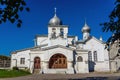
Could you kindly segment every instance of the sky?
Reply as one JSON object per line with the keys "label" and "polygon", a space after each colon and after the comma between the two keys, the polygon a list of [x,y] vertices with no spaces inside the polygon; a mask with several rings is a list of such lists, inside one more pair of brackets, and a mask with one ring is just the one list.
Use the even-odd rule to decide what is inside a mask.
{"label": "sky", "polygon": [[25,0],[27,4],[27,5],[30,9],[30,12],[23,11],[25,12],[20,13],[20,17],[23,21],[21,28],[17,28],[16,24],[13,24],[8,21],[7,23],[0,24],[0,55],[5,55],[10,56],[11,52],[18,50],[20,50],[26,48],[34,47],[34,43],[35,35],[40,34],[47,34],[48,32],[48,23],[50,19],[54,16],[54,9],[56,6],[57,10],[57,16],[60,18],[64,25],[68,25],[69,27],[69,35],[74,35],[79,37],[79,39],[82,39],[82,34],[81,30],[84,25],[86,18],[86,21],[88,25],[91,29],[91,35],[94,36],[99,39],[100,37],[101,36],[102,36],[104,41],[105,41],[110,37],[111,33],[109,32],[102,32],[102,27],[104,26],[100,26],[100,23],[103,23],[109,20],[108,16],[109,16],[115,5],[114,4],[115,0]]}

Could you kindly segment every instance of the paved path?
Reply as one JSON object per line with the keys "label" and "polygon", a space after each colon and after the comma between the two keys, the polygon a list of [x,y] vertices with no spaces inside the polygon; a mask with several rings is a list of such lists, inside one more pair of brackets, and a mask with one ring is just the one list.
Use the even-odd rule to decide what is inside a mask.
{"label": "paved path", "polygon": [[1,80],[120,80],[120,73],[92,73],[88,74],[36,74],[35,76],[35,74],[27,76],[18,77],[14,78],[8,78],[0,79]]}

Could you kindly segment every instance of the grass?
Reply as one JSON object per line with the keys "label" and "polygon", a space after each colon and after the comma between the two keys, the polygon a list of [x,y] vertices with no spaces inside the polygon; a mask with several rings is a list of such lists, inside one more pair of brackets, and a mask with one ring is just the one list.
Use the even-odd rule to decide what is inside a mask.
{"label": "grass", "polygon": [[26,71],[20,70],[6,70],[2,69],[4,70],[0,69],[0,78],[7,78],[14,77],[23,76],[30,75],[30,73]]}

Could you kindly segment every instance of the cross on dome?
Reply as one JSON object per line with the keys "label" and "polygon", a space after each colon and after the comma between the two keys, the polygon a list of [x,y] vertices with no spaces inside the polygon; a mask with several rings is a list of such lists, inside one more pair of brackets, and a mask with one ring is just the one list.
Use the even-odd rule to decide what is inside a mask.
{"label": "cross on dome", "polygon": [[83,34],[85,32],[90,32],[90,28],[87,24],[86,19],[85,17],[85,23],[82,29]]}
{"label": "cross on dome", "polygon": [[49,24],[49,25],[53,26],[58,25],[62,25],[62,21],[58,18],[56,14],[57,8],[54,8],[54,17],[50,19]]}
{"label": "cross on dome", "polygon": [[57,8],[55,6],[54,11],[56,17]]}

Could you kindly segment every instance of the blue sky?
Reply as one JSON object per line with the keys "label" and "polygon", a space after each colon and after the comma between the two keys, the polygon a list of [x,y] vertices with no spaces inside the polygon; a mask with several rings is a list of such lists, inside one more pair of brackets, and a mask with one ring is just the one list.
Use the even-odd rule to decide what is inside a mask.
{"label": "blue sky", "polygon": [[83,27],[85,18],[86,18],[87,24],[90,26],[91,30],[91,35],[96,36],[94,37],[98,38],[101,36],[102,36],[104,41],[106,41],[111,34],[112,33],[103,33],[102,30],[102,26],[98,25],[101,23],[108,21],[108,16],[113,9],[114,7],[114,1],[116,0],[26,0],[27,2],[27,6],[30,7],[30,12],[24,12],[20,13],[20,16],[23,21],[22,27],[21,28],[17,28],[15,24],[10,24],[12,23],[8,22],[4,24],[0,24],[0,37],[1,35],[0,42],[0,55],[10,55],[10,52],[13,51],[31,47],[35,46],[34,45],[34,39],[36,34],[46,34],[48,33],[47,29],[49,20],[53,17],[54,13],[54,9],[56,6],[57,10],[57,16],[62,20],[63,24],[68,25],[69,25],[69,35],[76,35],[80,38],[78,39],[82,39],[82,37],[81,28]]}

